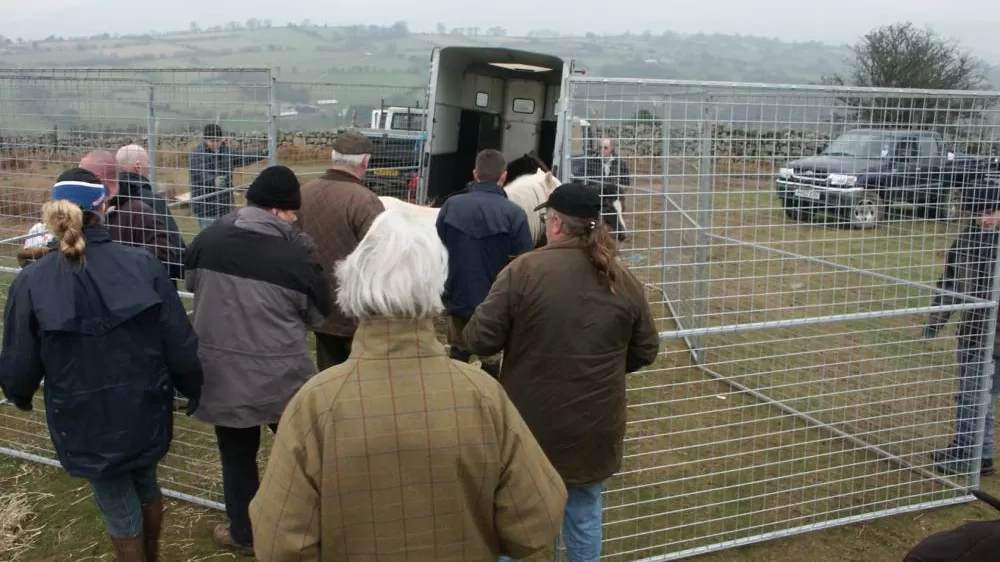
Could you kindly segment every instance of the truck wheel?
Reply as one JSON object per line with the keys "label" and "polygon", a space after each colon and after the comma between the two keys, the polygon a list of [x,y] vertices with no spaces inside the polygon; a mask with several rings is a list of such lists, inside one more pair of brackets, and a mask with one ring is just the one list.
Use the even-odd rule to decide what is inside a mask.
{"label": "truck wheel", "polygon": [[883,203],[877,195],[870,193],[863,193],[844,209],[844,217],[846,224],[852,228],[868,229],[876,227],[883,220],[885,211]]}

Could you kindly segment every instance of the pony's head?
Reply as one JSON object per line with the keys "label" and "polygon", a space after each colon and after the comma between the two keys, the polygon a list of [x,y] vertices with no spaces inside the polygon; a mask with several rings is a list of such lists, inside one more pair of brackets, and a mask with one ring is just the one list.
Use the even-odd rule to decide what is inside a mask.
{"label": "pony's head", "polygon": [[508,162],[506,167],[507,175],[506,182],[509,184],[521,177],[527,175],[534,174],[539,170],[547,172],[549,169],[541,159],[536,155],[534,151],[530,151],[515,159]]}

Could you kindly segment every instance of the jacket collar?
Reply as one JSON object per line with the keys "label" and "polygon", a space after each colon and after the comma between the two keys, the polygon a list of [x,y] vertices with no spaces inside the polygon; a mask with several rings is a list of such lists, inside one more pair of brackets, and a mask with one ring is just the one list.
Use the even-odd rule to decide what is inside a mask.
{"label": "jacket collar", "polygon": [[393,318],[379,318],[360,321],[352,345],[351,357],[362,359],[394,359],[422,357],[446,356],[446,351],[437,338],[432,318],[416,320]]}
{"label": "jacket collar", "polygon": [[506,198],[507,194],[496,182],[474,182],[469,187],[469,193],[487,193],[500,195]]}
{"label": "jacket collar", "polygon": [[[83,232],[85,240],[88,245],[108,242],[112,241],[110,230],[102,222],[84,227]],[[54,238],[46,246],[51,250],[58,250],[60,243],[58,239]]]}
{"label": "jacket collar", "polygon": [[346,171],[333,168],[327,170],[321,178],[325,180],[345,182],[355,183],[364,187],[364,182],[360,179]]}
{"label": "jacket collar", "polygon": [[147,178],[135,172],[123,172],[117,176],[118,187],[119,191],[109,202],[109,207],[121,207],[128,199],[143,199],[143,188],[153,190]]}
{"label": "jacket collar", "polygon": [[547,241],[546,245],[539,248],[539,250],[575,249],[582,249],[587,247],[587,241],[581,238],[568,237],[555,241]]}

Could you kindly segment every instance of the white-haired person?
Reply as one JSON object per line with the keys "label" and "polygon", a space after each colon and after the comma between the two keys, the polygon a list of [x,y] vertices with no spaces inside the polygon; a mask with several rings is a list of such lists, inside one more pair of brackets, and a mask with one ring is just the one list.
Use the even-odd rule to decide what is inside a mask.
{"label": "white-haired person", "polygon": [[15,277],[9,289],[4,314],[3,347],[0,356],[0,386],[6,398],[20,410],[33,410],[33,397],[44,379],[45,416],[52,442],[61,465],[72,476],[88,480],[107,527],[118,562],[157,562],[164,504],[157,478],[157,464],[167,454],[173,436],[173,402],[175,386],[189,398],[188,414],[197,408],[203,376],[197,354],[198,340],[165,269],[148,252],[114,243],[103,221],[106,189],[92,172],[77,168],[63,173],[52,188],[51,200],[42,206],[43,222],[54,237],[50,251]]}
{"label": "white-haired person", "polygon": [[567,485],[569,494],[562,531],[569,562],[597,562],[601,551],[601,496],[604,481],[620,469],[626,425],[626,375],[654,362],[659,350],[659,338],[643,286],[616,258],[616,249],[607,225],[600,220],[601,198],[585,184],[571,183],[560,185],[536,211],[545,209],[546,246],[515,259],[498,277],[486,298],[476,309],[462,334],[472,353],[487,355],[504,352],[499,380]]}
{"label": "white-haired person", "polygon": [[[353,251],[365,234],[373,221],[385,208],[381,201],[363,182],[373,150],[373,144],[368,138],[354,131],[348,131],[339,135],[333,142],[331,166],[324,175],[302,186],[302,207],[299,213],[301,227],[316,241],[321,263],[328,265],[342,260]],[[324,323],[314,329],[317,367],[322,370],[345,361],[349,355],[357,323],[335,307]],[[331,295],[336,292],[336,279],[330,275]]]}
{"label": "white-haired person", "polygon": [[355,345],[345,363],[328,368],[308,381],[289,403],[281,419],[262,484],[251,505],[256,559],[261,562],[331,562],[384,557],[457,562],[498,559],[499,555],[529,556],[550,546],[559,530],[566,497],[565,486],[497,381],[473,366],[450,358],[436,336],[433,320],[444,311],[441,296],[447,276],[447,252],[434,231],[405,209],[390,209],[379,215],[356,249],[336,265],[337,303],[348,317],[359,321]]}

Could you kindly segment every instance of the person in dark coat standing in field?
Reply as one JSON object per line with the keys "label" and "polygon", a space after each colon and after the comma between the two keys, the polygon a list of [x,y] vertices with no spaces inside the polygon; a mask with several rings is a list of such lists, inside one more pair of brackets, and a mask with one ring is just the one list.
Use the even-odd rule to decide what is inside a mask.
{"label": "person in dark coat standing in field", "polygon": [[[947,474],[965,474],[973,471],[974,461],[980,460],[979,472],[982,476],[994,474],[996,406],[1000,391],[1000,374],[996,369],[996,360],[1000,353],[1000,332],[989,330],[990,317],[997,312],[987,308],[963,309],[957,333],[958,390],[956,397],[955,436],[946,447],[933,453],[932,458],[938,471]],[[1000,185],[965,188],[960,203],[973,217],[971,223],[960,233],[948,252],[944,279],[939,281],[939,287],[957,294],[987,300],[992,300],[998,244],[1000,240]],[[924,336],[935,336],[940,325],[947,321],[948,314],[932,314],[924,328]],[[985,415],[985,429],[982,439],[982,449],[977,459],[975,448],[978,435],[977,419]],[[948,295],[935,296],[934,304],[948,304],[961,298]]]}
{"label": "person in dark coat standing in field", "polygon": [[[316,241],[321,263],[327,268],[344,259],[355,249],[370,227],[375,218],[385,210],[383,203],[364,183],[365,174],[373,152],[373,144],[368,138],[354,131],[347,131],[338,136],[333,143],[331,168],[322,176],[302,186],[302,208],[299,214],[303,230]],[[320,371],[346,361],[350,354],[354,335],[358,324],[355,319],[347,317],[339,307],[335,306],[322,325],[315,327],[316,361]],[[336,294],[337,282],[332,274],[329,278],[331,294]]]}
{"label": "person in dark coat standing in field", "polygon": [[243,151],[235,152],[223,141],[223,131],[218,124],[207,124],[203,132],[203,142],[198,145],[191,154],[189,160],[190,207],[193,215],[197,218],[200,228],[204,229],[218,218],[226,215],[235,210],[233,199],[233,169],[253,164],[267,158],[269,151]]}
{"label": "person in dark coat standing in field", "polygon": [[563,525],[563,535],[569,562],[597,562],[601,551],[601,496],[604,481],[618,471],[623,457],[623,441],[626,429],[626,375],[654,362],[659,350],[659,336],[641,283],[616,260],[614,243],[607,226],[600,221],[600,197],[585,185],[570,182],[555,189],[547,201],[534,210],[545,209],[547,245],[516,259],[501,272],[485,300],[476,308],[463,333],[470,350],[478,354],[505,353],[499,380],[569,489]]}
{"label": "person in dark coat standing in field", "polygon": [[[436,224],[438,234],[448,251],[449,269],[444,298],[447,308],[449,353],[451,358],[467,362],[472,355],[462,338],[462,331],[476,307],[483,301],[500,271],[515,257],[532,250],[534,245],[525,211],[509,200],[502,187],[506,178],[506,162],[499,150],[487,149],[477,155],[473,176],[475,182],[468,188],[468,192],[448,198],[440,208]],[[480,356],[482,370],[497,378],[500,368],[498,358],[494,356]]]}
{"label": "person in dark coat standing in field", "polygon": [[288,400],[317,372],[306,340],[307,326],[320,324],[332,309],[332,299],[326,274],[318,262],[312,238],[294,226],[301,203],[299,180],[289,168],[275,165],[262,171],[247,190],[247,206],[203,229],[189,246],[186,258],[186,288],[194,294],[193,322],[200,341],[199,356],[205,371],[205,382],[196,419],[214,426],[221,458],[224,494],[229,525],[217,525],[212,537],[219,546],[253,555],[252,532],[248,507],[260,484],[257,461],[262,425],[275,431]]}
{"label": "person in dark coat standing in field", "polygon": [[80,168],[62,173],[52,191],[52,200],[43,206],[43,221],[54,236],[50,253],[21,270],[9,288],[4,315],[3,347],[0,353],[0,386],[6,398],[21,410],[33,410],[33,396],[44,378],[44,402],[49,432],[60,463],[70,475],[89,480],[97,506],[104,516],[118,562],[157,561],[164,503],[157,480],[157,463],[167,454],[172,438],[174,388],[189,398],[188,415],[197,409],[203,376],[197,354],[198,340],[174,287],[161,264],[147,251],[114,243],[100,216],[104,209],[105,188],[93,174]]}

